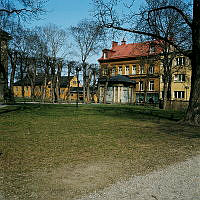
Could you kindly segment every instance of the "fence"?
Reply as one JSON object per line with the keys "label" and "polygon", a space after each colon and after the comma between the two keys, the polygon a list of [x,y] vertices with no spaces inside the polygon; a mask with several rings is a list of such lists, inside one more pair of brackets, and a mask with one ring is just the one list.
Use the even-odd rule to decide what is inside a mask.
{"label": "fence", "polygon": [[166,109],[171,110],[183,110],[187,109],[188,105],[189,105],[189,101],[175,100],[170,100],[172,101],[167,101]]}

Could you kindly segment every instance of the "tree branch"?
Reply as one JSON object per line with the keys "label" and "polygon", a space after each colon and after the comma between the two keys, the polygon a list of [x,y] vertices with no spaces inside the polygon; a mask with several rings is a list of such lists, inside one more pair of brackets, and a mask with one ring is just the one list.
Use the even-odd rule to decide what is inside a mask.
{"label": "tree branch", "polygon": [[115,26],[112,24],[105,24],[104,27],[108,28],[112,28],[118,30],[132,33],[136,33],[137,34],[149,36],[154,38],[162,40],[166,42],[174,47],[181,53],[185,55],[187,54],[177,45],[172,41],[167,38],[165,38],[159,35],[152,33],[141,31],[140,31],[133,29],[129,29],[117,26]]}
{"label": "tree branch", "polygon": [[14,14],[12,13],[20,14],[22,12],[33,12],[33,10],[31,10],[23,8],[24,9],[15,9],[11,10],[5,9],[0,9],[0,12],[5,12],[9,14]]}
{"label": "tree branch", "polygon": [[157,11],[169,9],[173,9],[174,10],[180,14],[191,29],[192,29],[193,25],[192,27],[192,24],[188,18],[187,15],[185,15],[183,11],[180,9],[174,6],[163,6],[165,7],[161,7],[153,9],[147,12],[149,13]]}

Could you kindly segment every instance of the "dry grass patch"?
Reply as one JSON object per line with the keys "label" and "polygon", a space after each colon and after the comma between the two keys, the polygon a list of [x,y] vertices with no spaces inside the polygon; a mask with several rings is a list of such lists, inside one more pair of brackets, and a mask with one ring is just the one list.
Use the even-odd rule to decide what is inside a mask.
{"label": "dry grass patch", "polygon": [[0,151],[2,152],[1,159],[1,195],[5,195],[5,199],[40,199],[47,199],[51,200],[56,199],[71,199],[105,187],[119,180],[128,178],[133,175],[137,175],[149,172],[185,159],[198,153],[200,149],[199,133],[199,129],[190,127],[184,127],[168,119],[173,115],[174,120],[181,116],[181,113],[161,111],[157,109],[152,109],[130,106],[115,106],[87,105],[77,108],[73,106],[65,105],[28,105],[21,107],[20,111],[5,112],[0,115]]}

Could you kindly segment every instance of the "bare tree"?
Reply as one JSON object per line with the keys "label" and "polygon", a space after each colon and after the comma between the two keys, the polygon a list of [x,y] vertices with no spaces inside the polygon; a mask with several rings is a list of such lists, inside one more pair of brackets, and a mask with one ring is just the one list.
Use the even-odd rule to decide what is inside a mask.
{"label": "bare tree", "polygon": [[[200,83],[200,59],[199,55],[200,49],[200,43],[197,41],[200,41],[200,0],[193,0],[193,6],[187,5],[187,10],[180,6],[184,4],[186,5],[187,1],[178,1],[182,4],[172,5],[167,1],[162,1],[163,5],[157,8],[144,11],[150,20],[152,15],[156,15],[160,12],[166,10],[171,10],[173,14],[178,14],[182,19],[182,23],[183,27],[187,27],[186,29],[182,28],[181,32],[172,40],[150,30],[148,31],[138,30],[135,24],[134,17],[137,19],[136,15],[130,10],[127,12],[129,16],[128,20],[132,22],[131,24],[126,20],[118,18],[117,9],[116,9],[119,2],[118,0],[113,0],[107,1],[107,3],[103,0],[94,0],[95,7],[97,11],[96,16],[103,26],[107,28],[110,28],[135,34],[143,35],[162,40],[173,46],[177,50],[183,54],[190,57],[191,61],[192,68],[191,87],[191,91],[188,109],[184,121],[190,124],[200,125],[200,89],[199,91]],[[190,46],[190,42],[183,42],[182,44],[176,43],[182,39],[182,35],[186,35],[190,38],[192,38],[192,47],[191,54],[188,54],[185,50],[186,47]],[[131,5],[127,6],[126,4],[126,8],[130,8]],[[153,26],[157,24],[154,22]],[[134,2],[131,3],[134,5]],[[189,31],[187,31],[189,27]],[[162,28],[165,29],[165,27]]]}
{"label": "bare tree", "polygon": [[86,20],[82,20],[77,26],[71,27],[70,28],[70,32],[78,48],[81,60],[83,72],[83,96],[84,102],[87,102],[86,98],[86,94],[87,76],[88,67],[87,62],[88,58],[96,53],[100,50],[102,40],[103,32],[103,28],[93,21]]}
{"label": "bare tree", "polygon": [[45,13],[45,11],[44,7],[47,1],[48,0],[0,0],[0,20],[1,27],[5,28],[7,26],[12,25],[13,20],[14,21],[17,22],[21,20],[25,21],[28,20],[33,19],[31,20],[36,19],[41,15]]}
{"label": "bare tree", "polygon": [[74,61],[67,61],[66,63],[67,77],[67,93],[66,98],[69,102],[69,99],[71,92],[70,79],[71,75],[75,74],[76,68],[79,64],[78,62]]}
{"label": "bare tree", "polygon": [[42,39],[43,41],[47,46],[47,55],[49,59],[50,68],[51,86],[51,92],[52,102],[56,102],[58,100],[59,96],[59,87],[60,83],[59,83],[63,65],[64,64],[61,60],[65,59],[69,52],[68,50],[69,48],[66,41],[67,36],[66,31],[55,25],[51,24],[50,24],[43,27],[38,27],[36,28],[38,33]]}

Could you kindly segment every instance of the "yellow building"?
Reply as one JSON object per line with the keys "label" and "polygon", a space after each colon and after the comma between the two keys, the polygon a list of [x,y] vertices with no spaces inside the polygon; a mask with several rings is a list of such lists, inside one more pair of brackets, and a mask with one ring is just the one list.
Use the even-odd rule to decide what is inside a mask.
{"label": "yellow building", "polygon": [[[162,45],[161,41],[154,40],[145,42],[127,44],[123,40],[120,45],[116,42],[112,42],[112,49],[104,49],[102,52],[102,56],[99,60],[101,71],[99,82],[100,82],[100,102],[107,103],[154,103],[158,103],[160,98],[162,101],[163,93],[163,87],[164,85],[162,81],[163,65]],[[189,58],[177,54],[177,55],[173,60],[171,68],[172,77],[171,88],[171,93],[170,95],[172,100],[189,100],[191,81],[191,66]],[[131,80],[135,82],[135,84],[130,85]],[[112,77],[116,77],[114,83]],[[125,76],[127,82],[125,85]]]}
{"label": "yellow building", "polygon": [[[160,87],[160,62],[157,56],[161,53],[161,49],[156,46],[157,41],[138,43],[126,44],[126,42],[122,40],[122,44],[113,41],[111,49],[104,49],[102,57],[98,60],[100,64],[101,69],[100,87],[100,103],[105,95],[109,101],[106,100],[107,103],[145,103],[143,102],[152,103],[158,103],[159,99]],[[121,80],[126,78],[127,83],[125,86],[125,82],[118,85],[112,85],[112,77],[114,77],[117,76]],[[103,83],[101,80],[106,77],[110,78],[108,80],[110,83],[106,90],[105,84],[105,80]],[[131,85],[127,84],[133,82],[135,83]]]}
{"label": "yellow building", "polygon": [[[78,86],[77,77],[75,76],[70,76],[69,78],[66,76],[61,76],[60,83],[59,99],[64,100],[74,101],[77,100],[77,96]],[[42,98],[49,100],[52,98],[52,85],[50,80],[46,80],[46,85],[45,83],[45,79],[44,75],[37,75],[35,80],[34,95],[35,97],[39,99],[44,99]],[[24,80],[15,82],[13,88],[15,97],[23,97],[29,98],[32,96],[31,93],[33,91],[32,89],[30,80],[29,80],[27,76]],[[82,92],[82,85],[79,85],[80,89],[79,87],[80,98],[81,98]],[[68,83],[70,87],[68,89]],[[23,91],[24,91],[24,95],[23,96]],[[69,91],[70,88],[70,93]],[[24,86],[24,90],[23,89]]]}
{"label": "yellow building", "polygon": [[[191,73],[192,71],[191,66],[191,62],[189,58],[182,55],[178,55],[173,59],[172,63],[171,74],[172,72],[171,91],[171,95],[170,93],[171,99],[172,100],[178,100],[185,101],[189,101],[191,85]],[[164,85],[161,77],[160,82],[160,88],[161,88],[160,93],[160,97],[162,100],[163,96],[163,89]],[[161,74],[163,73],[163,69],[161,64]]]}

